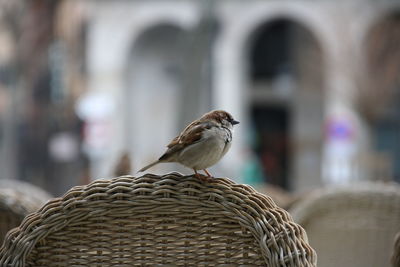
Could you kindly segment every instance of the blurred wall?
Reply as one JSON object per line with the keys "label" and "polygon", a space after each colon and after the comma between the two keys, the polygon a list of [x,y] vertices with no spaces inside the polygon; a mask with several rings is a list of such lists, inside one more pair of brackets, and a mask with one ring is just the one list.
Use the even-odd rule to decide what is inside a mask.
{"label": "blurred wall", "polygon": [[[318,2],[298,1],[256,1],[243,3],[236,1],[206,2],[213,7],[211,14],[218,24],[215,36],[208,45],[212,50],[211,63],[208,67],[212,69],[211,88],[211,98],[198,98],[204,88],[195,86],[195,91],[182,81],[187,73],[181,70],[176,60],[185,55],[185,37],[194,31],[202,17],[210,18],[210,12],[197,2],[170,1],[161,3],[156,1],[118,2],[93,1],[91,17],[91,31],[88,43],[91,90],[110,93],[116,103],[113,143],[108,144],[111,152],[98,158],[98,175],[105,175],[110,169],[114,158],[125,149],[131,150],[135,170],[163,153],[163,145],[173,138],[184,126],[179,123],[182,112],[194,119],[206,110],[197,107],[193,109],[178,102],[189,102],[194,98],[206,102],[201,106],[229,110],[242,124],[237,128],[233,148],[220,163],[212,169],[216,175],[225,175],[244,179],[241,171],[250,159],[249,154],[258,153],[254,144],[260,141],[259,125],[268,127],[268,115],[261,115],[261,123],[254,120],[254,109],[281,110],[285,130],[282,132],[285,151],[271,156],[283,157],[285,172],[277,179],[268,176],[269,170],[264,168],[264,179],[275,184],[296,190],[304,190],[327,183],[345,183],[361,179],[373,179],[374,167],[366,157],[375,158],[368,119],[360,109],[361,96],[373,88],[364,88],[365,78],[360,73],[366,70],[365,36],[378,18],[383,17],[393,8],[399,8],[398,4],[387,2],[374,3],[363,1],[353,1],[340,3],[325,1]],[[276,71],[277,76],[254,79],[252,75],[254,47],[263,34],[273,39],[280,30],[267,31],[280,20],[286,23],[288,39],[282,39],[281,46],[288,46],[287,52],[289,59],[280,59],[290,63],[289,70]],[[174,170],[177,166],[159,166],[155,171]],[[190,92],[187,98],[178,98],[179,92]],[[266,43],[264,50],[274,48]],[[259,57],[265,56],[261,46]],[[257,161],[263,165],[262,158],[258,157]],[[271,53],[279,53],[276,47]],[[153,119],[160,122],[154,125]]]}
{"label": "blurred wall", "polygon": [[[65,0],[11,1],[2,0],[0,6],[0,166],[4,177],[31,181],[58,195],[75,184],[86,183],[93,179],[111,176],[118,159],[126,152],[131,156],[132,173],[162,154],[167,143],[191,121],[210,109],[227,109],[241,123],[236,129],[232,150],[210,171],[216,176],[229,176],[240,182],[254,184],[267,182],[291,190],[302,191],[325,184],[341,184],[364,179],[399,180],[400,172],[398,131],[399,77],[398,32],[400,4],[390,1],[348,1],[338,3],[334,1],[172,1],[81,1]],[[156,172],[177,170],[187,173],[192,171],[173,164],[164,164],[150,170]]]}

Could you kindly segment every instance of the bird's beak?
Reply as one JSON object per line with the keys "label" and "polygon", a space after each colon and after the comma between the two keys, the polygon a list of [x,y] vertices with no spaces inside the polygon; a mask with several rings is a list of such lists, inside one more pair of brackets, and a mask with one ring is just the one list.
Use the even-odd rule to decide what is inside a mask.
{"label": "bird's beak", "polygon": [[234,120],[231,122],[233,126],[234,125],[241,123],[238,121]]}

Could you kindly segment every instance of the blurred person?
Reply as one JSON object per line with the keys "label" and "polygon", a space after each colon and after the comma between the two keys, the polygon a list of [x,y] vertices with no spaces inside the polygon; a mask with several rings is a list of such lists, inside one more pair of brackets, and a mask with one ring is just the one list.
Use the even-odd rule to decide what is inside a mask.
{"label": "blurred person", "polygon": [[265,183],[266,179],[264,175],[263,167],[258,157],[254,154],[252,150],[248,149],[243,150],[243,154],[245,158],[244,162],[245,162],[243,167],[241,171],[241,177],[243,177],[243,182],[250,185],[255,186]]}
{"label": "blurred person", "polygon": [[130,154],[126,152],[122,154],[117,163],[114,170],[114,175],[118,177],[119,176],[127,175],[131,173],[132,168],[131,163],[131,159],[129,155]]}
{"label": "blurred person", "polygon": [[393,267],[399,267],[400,265],[400,232],[396,234],[394,244],[394,248],[393,253],[391,257],[391,263]]}

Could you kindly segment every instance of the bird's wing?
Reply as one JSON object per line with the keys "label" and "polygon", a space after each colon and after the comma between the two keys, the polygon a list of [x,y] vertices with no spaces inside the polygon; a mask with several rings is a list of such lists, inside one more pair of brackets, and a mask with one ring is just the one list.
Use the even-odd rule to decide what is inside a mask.
{"label": "bird's wing", "polygon": [[167,145],[168,149],[160,158],[159,160],[167,160],[170,156],[179,151],[183,149],[187,146],[195,143],[201,140],[203,132],[208,129],[212,127],[213,123],[209,122],[194,121],[184,129],[184,130],[180,135],[176,137]]}
{"label": "bird's wing", "polygon": [[190,124],[182,131],[180,135],[176,136],[167,146],[169,148],[170,148],[180,143],[182,143],[182,138],[188,138],[184,136],[186,136],[193,131],[195,127],[200,125],[201,123],[201,122],[197,120],[195,121],[194,121]]}

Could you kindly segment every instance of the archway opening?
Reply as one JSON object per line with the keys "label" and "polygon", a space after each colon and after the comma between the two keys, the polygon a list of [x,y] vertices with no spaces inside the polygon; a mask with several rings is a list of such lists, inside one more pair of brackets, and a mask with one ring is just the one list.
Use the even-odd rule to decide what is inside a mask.
{"label": "archway opening", "polygon": [[369,74],[370,79],[368,80],[369,88],[363,103],[366,114],[370,120],[373,148],[374,151],[370,166],[373,178],[394,180],[400,183],[400,108],[400,45],[400,12],[387,15],[372,26],[367,37],[367,54]]}
{"label": "archway opening", "polygon": [[[320,180],[320,168],[322,133],[322,91],[322,53],[318,43],[311,32],[304,26],[289,19],[281,18],[264,23],[254,32],[249,49],[249,71],[248,75],[250,79],[249,100],[249,111],[254,132],[253,140],[251,141],[253,150],[256,155],[263,174],[263,181],[275,185],[288,189],[298,189],[302,187],[306,187],[310,184],[318,185]],[[308,181],[301,180],[306,176]]]}
{"label": "archway opening", "polygon": [[[137,168],[157,159],[163,152],[165,146],[176,133],[178,126],[177,115],[180,111],[181,92],[183,85],[183,61],[182,52],[185,40],[185,32],[181,29],[172,25],[157,25],[145,31],[134,41],[128,61],[127,74],[127,83],[125,115],[126,138],[125,142],[133,159],[133,166]],[[170,165],[160,165],[159,168],[171,168]]]}

